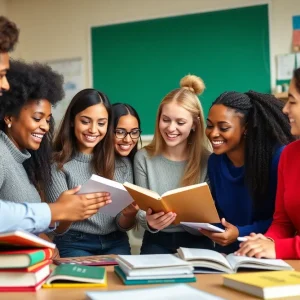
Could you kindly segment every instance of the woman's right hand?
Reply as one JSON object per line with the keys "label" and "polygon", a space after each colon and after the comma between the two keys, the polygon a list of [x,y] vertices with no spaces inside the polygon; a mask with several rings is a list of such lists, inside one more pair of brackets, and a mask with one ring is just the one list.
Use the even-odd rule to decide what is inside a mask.
{"label": "woman's right hand", "polygon": [[109,193],[105,192],[94,193],[86,194],[75,194],[80,190],[80,186],[64,192],[60,196],[55,203],[50,203],[49,206],[51,210],[52,216],[52,221],[78,221],[86,219],[98,212],[99,209],[108,204],[111,203],[111,198]]}
{"label": "woman's right hand", "polygon": [[153,209],[149,208],[146,213],[146,219],[148,223],[149,227],[157,230],[161,230],[167,227],[174,222],[175,219],[177,215],[175,214],[177,213],[169,212],[167,213],[163,212],[153,213],[152,215],[152,210]]}

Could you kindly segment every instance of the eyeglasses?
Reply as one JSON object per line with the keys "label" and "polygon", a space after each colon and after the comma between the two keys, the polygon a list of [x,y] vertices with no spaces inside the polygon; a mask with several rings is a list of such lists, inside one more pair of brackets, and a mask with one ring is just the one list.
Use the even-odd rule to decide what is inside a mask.
{"label": "eyeglasses", "polygon": [[126,138],[128,134],[130,135],[131,139],[138,139],[140,136],[142,131],[138,129],[135,129],[129,132],[128,132],[124,129],[117,129],[114,131],[116,138],[122,139]]}

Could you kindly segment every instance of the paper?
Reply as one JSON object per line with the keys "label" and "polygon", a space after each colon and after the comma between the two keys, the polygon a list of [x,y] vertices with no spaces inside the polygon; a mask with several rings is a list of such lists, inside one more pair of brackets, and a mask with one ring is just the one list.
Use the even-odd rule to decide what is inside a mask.
{"label": "paper", "polygon": [[132,203],[133,199],[122,184],[112,180],[107,179],[103,177],[95,175],[91,175],[93,176],[84,184],[82,186],[80,190],[77,194],[93,193],[102,192],[109,192],[111,197],[112,203],[109,204],[103,207],[99,210],[99,213],[103,213],[108,215],[114,217],[126,207]]}
{"label": "paper", "polygon": [[293,76],[293,72],[295,68],[295,54],[287,54],[283,55],[278,55],[277,58],[277,80],[288,80],[292,78]]}
{"label": "paper", "polygon": [[214,232],[218,232],[221,233],[225,231],[224,229],[220,228],[209,223],[200,223],[184,222],[180,222],[181,225],[189,227],[195,229],[203,229]]}
{"label": "paper", "polygon": [[188,285],[182,284],[175,284],[175,285],[159,287],[142,289],[123,290],[121,291],[87,292],[88,299],[93,300],[120,300],[118,299],[127,300],[139,299],[148,300],[152,299],[161,300],[183,300],[181,299],[198,300],[200,299],[205,300],[220,300],[224,299],[210,294],[194,288]]}
{"label": "paper", "polygon": [[297,53],[296,56],[296,68],[300,68],[300,53]]}

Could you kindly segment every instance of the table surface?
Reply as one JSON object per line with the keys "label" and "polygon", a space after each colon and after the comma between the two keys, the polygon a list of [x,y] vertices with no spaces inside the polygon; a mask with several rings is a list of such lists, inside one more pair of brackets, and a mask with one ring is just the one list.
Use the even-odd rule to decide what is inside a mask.
{"label": "table surface", "polygon": [[[85,292],[98,290],[98,291],[134,289],[155,287],[160,285],[145,285],[125,286],[113,271],[113,266],[107,266],[108,286],[104,288],[64,288],[42,289],[36,292],[26,292],[0,293],[0,299],[7,300],[55,300],[64,299],[81,300],[86,299]],[[197,281],[189,284],[192,286],[201,290],[226,299],[235,300],[242,300],[259,299],[257,298],[222,286],[223,280],[221,274],[196,274]],[[300,261],[296,260],[287,260],[286,262],[290,264],[296,270],[300,271]],[[299,295],[298,297],[290,297],[287,299],[299,299]]]}

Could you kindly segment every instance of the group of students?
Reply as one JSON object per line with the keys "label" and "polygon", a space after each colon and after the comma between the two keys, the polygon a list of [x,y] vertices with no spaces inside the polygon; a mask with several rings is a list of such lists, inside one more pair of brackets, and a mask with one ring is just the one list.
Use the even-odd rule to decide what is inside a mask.
{"label": "group of students", "polygon": [[[14,34],[9,47],[7,42],[0,46],[0,192],[0,231],[22,228],[37,233],[49,231],[62,257],[108,254],[130,254],[130,247],[126,231],[140,225],[145,229],[141,254],[175,253],[178,247],[214,249],[223,253],[232,253],[258,257],[292,259],[300,258],[300,243],[298,233],[300,226],[297,210],[300,204],[297,182],[300,163],[300,141],[294,141],[300,133],[300,69],[295,70],[290,86],[289,98],[284,108],[282,102],[271,95],[250,91],[246,93],[234,92],[224,92],[212,103],[206,122],[198,96],[205,90],[204,82],[199,77],[192,75],[185,76],[180,83],[180,87],[167,94],[159,104],[153,140],[150,144],[137,151],[138,142],[141,135],[141,122],[135,109],[129,105],[120,103],[111,105],[107,96],[103,93],[94,89],[84,89],[74,96],[55,135],[51,107],[63,98],[62,77],[46,65],[16,61],[11,62],[9,71],[8,53],[17,39],[18,31],[13,23],[4,18],[0,18],[0,31],[8,36]],[[101,208],[112,201],[107,192],[77,195],[80,185],[88,180],[93,173],[122,183],[127,181],[155,191],[161,194],[174,188],[205,182],[209,184],[222,224],[226,229],[224,233],[213,233],[205,230],[197,231],[187,231],[180,225],[172,225],[177,214],[170,212],[153,213],[150,207],[146,212],[141,210],[133,203],[113,218],[101,213]],[[247,240],[240,244],[236,241],[238,236],[246,236]],[[15,211],[12,217],[9,211]]]}

